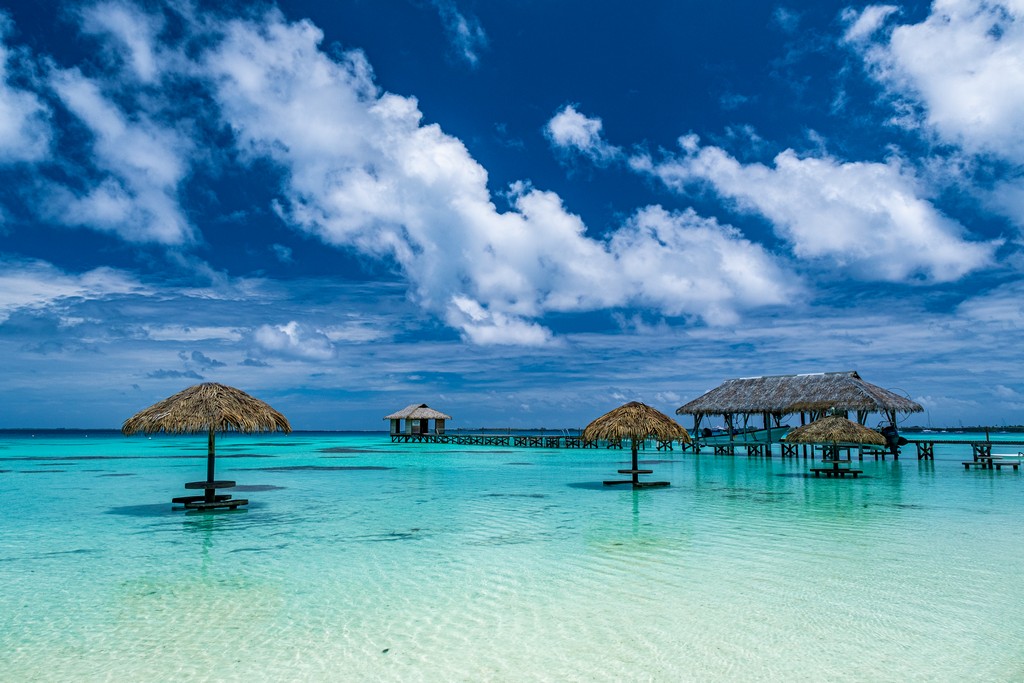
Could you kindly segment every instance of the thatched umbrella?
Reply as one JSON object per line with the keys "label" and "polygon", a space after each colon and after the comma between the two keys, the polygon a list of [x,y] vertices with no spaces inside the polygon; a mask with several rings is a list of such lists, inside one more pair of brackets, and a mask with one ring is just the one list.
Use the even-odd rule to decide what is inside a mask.
{"label": "thatched umbrella", "polygon": [[[138,433],[150,434],[160,432],[176,434],[208,433],[207,483],[214,482],[215,432],[235,431],[248,433],[280,431],[286,433],[291,433],[291,426],[284,416],[267,404],[238,389],[217,383],[205,383],[190,387],[143,410],[125,421],[122,426],[122,431],[126,436]],[[206,487],[205,492],[206,502],[214,502],[214,488]]]}
{"label": "thatched umbrella", "polygon": [[878,432],[852,421],[841,415],[830,415],[821,418],[809,424],[791,430],[783,439],[788,443],[831,443],[833,448],[833,465],[838,470],[838,443],[847,443],[885,445],[886,441],[884,436]]}
{"label": "thatched umbrella", "polygon": [[[583,431],[582,438],[586,441],[606,440],[615,441],[629,439],[631,443],[632,459],[632,469],[628,471],[620,470],[620,473],[628,473],[632,475],[631,481],[604,482],[606,484],[631,483],[635,486],[643,485],[637,478],[641,472],[638,468],[638,443],[651,437],[666,441],[678,440],[687,444],[692,440],[686,430],[671,418],[657,410],[640,402],[630,402],[605,414],[591,422]],[[667,485],[667,481],[647,484]]]}

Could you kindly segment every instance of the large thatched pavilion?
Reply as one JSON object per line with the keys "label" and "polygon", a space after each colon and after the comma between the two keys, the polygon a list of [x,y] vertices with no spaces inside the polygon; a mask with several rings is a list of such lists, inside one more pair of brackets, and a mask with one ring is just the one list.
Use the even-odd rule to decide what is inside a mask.
{"label": "large thatched pavilion", "polygon": [[741,426],[746,428],[751,415],[761,415],[764,428],[778,427],[785,416],[799,413],[801,425],[816,419],[829,411],[851,414],[855,412],[858,423],[864,424],[871,413],[879,413],[895,425],[899,414],[923,412],[922,406],[903,396],[864,381],[856,371],[785,375],[732,379],[677,409],[679,415],[694,415],[694,432],[699,430],[704,416],[721,415],[730,431]]}
{"label": "large thatched pavilion", "polygon": [[[434,434],[443,435],[445,431],[445,422],[452,417],[433,409],[425,404],[412,404],[383,418],[390,421],[390,432],[392,436],[400,434],[419,435]],[[430,429],[430,420],[435,422],[434,430]],[[405,421],[404,430],[401,422]]]}

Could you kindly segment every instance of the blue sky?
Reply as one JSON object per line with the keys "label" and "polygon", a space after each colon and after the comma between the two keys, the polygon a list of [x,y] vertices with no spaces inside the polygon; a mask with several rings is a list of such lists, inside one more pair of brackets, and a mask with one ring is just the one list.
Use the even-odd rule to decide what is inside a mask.
{"label": "blue sky", "polygon": [[383,415],[417,401],[453,414],[455,426],[576,427],[628,400],[641,400],[668,412],[731,377],[855,369],[867,380],[906,394],[928,409],[907,424],[1024,424],[1021,338],[1024,255],[1024,2],[951,0],[885,5],[838,2],[604,3],[551,0],[337,0],[333,2],[35,2],[5,2],[0,29],[0,427],[115,427],[135,411],[200,380],[230,383],[272,403],[300,429],[381,429]]}

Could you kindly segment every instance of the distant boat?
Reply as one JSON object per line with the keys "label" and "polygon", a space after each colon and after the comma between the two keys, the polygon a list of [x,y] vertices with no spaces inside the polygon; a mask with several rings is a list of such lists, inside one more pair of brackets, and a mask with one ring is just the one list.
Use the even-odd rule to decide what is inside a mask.
{"label": "distant boat", "polygon": [[747,442],[766,442],[770,431],[772,442],[777,442],[791,429],[787,424],[769,429],[757,428],[749,428],[745,430],[739,430],[730,437],[729,432],[725,430],[719,431],[713,430],[709,436],[705,432],[701,437],[701,443],[708,444],[716,444],[733,442],[740,444]]}

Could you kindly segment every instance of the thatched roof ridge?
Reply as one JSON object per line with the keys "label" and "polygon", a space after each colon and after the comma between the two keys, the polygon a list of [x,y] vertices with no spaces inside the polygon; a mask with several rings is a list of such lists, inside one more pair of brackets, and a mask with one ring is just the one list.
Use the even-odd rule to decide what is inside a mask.
{"label": "thatched roof ridge", "polygon": [[591,422],[583,431],[582,438],[589,441],[630,439],[639,440],[653,437],[667,441],[671,440],[692,441],[686,430],[670,417],[651,407],[639,402],[630,402],[605,414]]}
{"label": "thatched roof ridge", "polygon": [[434,419],[451,420],[451,416],[445,414],[431,408],[425,404],[412,404],[397,412],[391,414],[382,419],[388,420],[393,419]]}
{"label": "thatched roof ridge", "polygon": [[208,432],[212,428],[214,432],[235,431],[247,433],[280,431],[290,433],[291,427],[287,419],[280,413],[264,402],[236,388],[216,383],[205,383],[190,387],[141,411],[124,422],[121,430],[125,434],[166,432],[176,434]]}
{"label": "thatched roof ridge", "polygon": [[885,445],[887,440],[881,433],[863,426],[839,415],[829,415],[811,423],[791,430],[783,439],[788,443],[855,443]]}
{"label": "thatched roof ridge", "polygon": [[908,398],[864,381],[855,371],[772,376],[732,379],[677,409],[676,414],[706,414],[715,415],[768,412],[786,414],[795,412],[826,409],[906,413],[923,412],[923,407]]}

